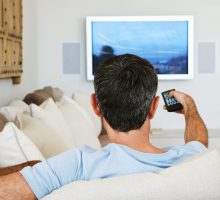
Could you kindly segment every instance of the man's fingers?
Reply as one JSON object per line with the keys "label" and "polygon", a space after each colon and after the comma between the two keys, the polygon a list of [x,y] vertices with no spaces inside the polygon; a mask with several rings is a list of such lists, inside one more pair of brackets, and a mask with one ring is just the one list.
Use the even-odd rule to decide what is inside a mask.
{"label": "man's fingers", "polygon": [[163,109],[166,110],[167,110],[167,108],[164,104]]}
{"label": "man's fingers", "polygon": [[170,97],[174,97],[174,98],[178,100],[176,101],[179,101],[181,103],[183,101],[184,97],[185,94],[181,92],[177,91],[171,91],[170,93],[169,91],[169,95]]}
{"label": "man's fingers", "polygon": [[181,92],[175,91],[170,91],[169,94],[170,97],[174,97],[180,93]]}
{"label": "man's fingers", "polygon": [[174,95],[174,91],[170,91],[168,95],[171,97],[175,96]]}

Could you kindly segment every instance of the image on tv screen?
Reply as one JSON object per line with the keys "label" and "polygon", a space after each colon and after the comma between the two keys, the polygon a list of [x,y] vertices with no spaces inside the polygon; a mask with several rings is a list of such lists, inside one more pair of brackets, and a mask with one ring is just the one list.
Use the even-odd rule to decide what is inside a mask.
{"label": "image on tv screen", "polygon": [[92,34],[92,60],[93,74],[101,63],[106,59],[114,55],[118,55],[128,53],[137,55],[150,61],[153,65],[158,75],[159,74],[188,74],[188,21],[130,21],[126,22],[114,21],[94,21],[91,26]]}

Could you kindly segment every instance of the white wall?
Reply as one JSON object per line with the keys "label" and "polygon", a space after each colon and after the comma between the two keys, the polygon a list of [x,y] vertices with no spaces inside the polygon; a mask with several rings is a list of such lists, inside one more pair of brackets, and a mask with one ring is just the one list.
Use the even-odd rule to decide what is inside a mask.
{"label": "white wall", "polygon": [[[82,0],[38,0],[38,26],[39,58],[38,62],[39,66],[39,84],[42,86],[49,84],[58,86],[64,89],[69,95],[76,90],[80,90],[89,93],[93,91],[93,87],[92,83],[86,81],[86,66],[85,43],[85,17],[89,15],[171,15],[193,15],[195,20],[195,76],[194,80],[188,81],[160,81],[158,95],[162,91],[171,88],[175,88],[190,93],[195,99],[197,103],[201,114],[204,118],[206,123],[209,128],[220,128],[220,94],[219,90],[220,84],[220,72],[219,68],[220,60],[220,51],[219,47],[220,41],[220,28],[219,24],[220,14],[219,10],[220,4],[218,0],[201,1],[191,0],[166,0],[168,1],[158,0],[149,1],[143,0],[136,1],[126,0],[113,0],[109,1],[97,0],[90,1]],[[81,46],[81,75],[62,75],[62,42],[79,42]],[[198,57],[197,52],[198,42],[203,41],[212,41],[216,42],[216,74],[198,74]],[[153,122],[153,127],[162,128],[184,128],[183,118],[175,114],[166,113],[162,109],[163,102],[161,101],[155,120]]]}
{"label": "white wall", "polygon": [[13,85],[11,79],[0,79],[0,106],[5,105],[11,100],[17,98],[23,98],[25,94],[26,94],[34,89],[36,89],[38,84],[38,76],[37,61],[36,57],[37,53],[36,42],[36,12],[37,14],[36,6],[36,2],[34,1],[27,0],[23,0],[23,68],[24,72],[22,76],[22,81],[20,85]]}
{"label": "white wall", "polygon": [[[22,85],[14,87],[10,85],[10,81],[0,81],[0,91],[12,91],[9,97],[20,95],[36,86],[37,78],[39,74],[38,86],[41,87],[47,85],[57,86],[63,89],[69,96],[73,91],[78,90],[88,93],[93,92],[93,87],[92,83],[86,81],[86,66],[85,43],[85,17],[89,15],[164,15],[194,15],[195,23],[195,76],[194,80],[188,81],[160,81],[158,95],[162,91],[171,88],[175,88],[190,93],[195,99],[198,104],[200,112],[209,128],[220,128],[220,93],[218,87],[220,87],[220,72],[219,68],[220,60],[220,51],[219,47],[220,41],[220,28],[219,24],[220,14],[219,10],[220,6],[220,2],[217,0],[201,1],[197,0],[155,0],[151,1],[141,0],[137,1],[127,0],[113,0],[109,1],[99,0],[88,1],[84,0],[42,0],[34,1],[24,0],[24,61],[25,65]],[[79,42],[81,46],[81,75],[62,75],[62,42]],[[197,49],[199,41],[212,41],[216,42],[216,74],[198,74],[198,60]],[[160,128],[184,128],[183,118],[174,114],[167,113],[162,110],[163,103],[161,101],[155,120],[153,122],[153,127]],[[37,20],[35,17],[35,12],[37,12]]]}

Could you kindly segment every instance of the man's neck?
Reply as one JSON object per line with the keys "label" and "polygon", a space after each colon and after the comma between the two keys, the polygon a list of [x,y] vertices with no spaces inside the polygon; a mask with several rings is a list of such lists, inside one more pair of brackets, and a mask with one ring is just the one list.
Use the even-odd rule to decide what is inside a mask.
{"label": "man's neck", "polygon": [[122,132],[116,131],[110,127],[108,123],[105,120],[103,123],[107,132],[110,143],[112,143],[121,144],[129,147],[135,150],[146,153],[164,153],[165,151],[156,147],[155,147],[151,144],[149,139],[150,127],[150,123],[148,119],[147,118],[145,122],[143,125],[140,129],[132,130],[128,132]]}

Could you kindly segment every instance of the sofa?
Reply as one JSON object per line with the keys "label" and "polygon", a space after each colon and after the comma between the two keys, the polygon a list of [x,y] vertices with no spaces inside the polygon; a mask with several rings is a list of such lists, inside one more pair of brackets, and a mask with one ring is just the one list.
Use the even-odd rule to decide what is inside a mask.
{"label": "sofa", "polygon": [[214,200],[220,199],[220,157],[218,151],[213,150],[195,157],[175,167],[171,167],[156,173],[143,173],[105,179],[98,179],[90,181],[82,181],[74,182],[61,188],[58,190],[43,198],[43,200],[55,200],[61,199],[70,200],[74,199],[79,200],[98,200],[96,199],[105,200],[161,200],[159,199],[168,200]]}
{"label": "sofa", "polygon": [[[99,135],[103,132],[101,122],[94,114],[90,105],[90,99],[88,95],[76,91],[71,98],[66,96],[59,88],[46,87],[26,95],[23,100],[13,100],[6,106],[0,108],[0,168],[9,166],[33,160],[43,160],[56,155],[70,149],[86,144],[96,149],[100,149],[103,144],[99,139]],[[207,200],[216,199],[220,199],[220,156],[218,151],[214,150],[204,153],[196,156],[174,167],[169,168],[156,173],[143,173],[105,179],[99,179],[88,181],[79,181],[68,184],[46,196],[43,200],[71,199],[82,200],[94,200],[98,199],[109,200],[123,200],[170,199],[202,199]]]}

